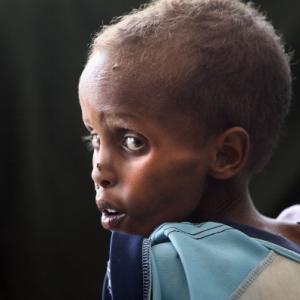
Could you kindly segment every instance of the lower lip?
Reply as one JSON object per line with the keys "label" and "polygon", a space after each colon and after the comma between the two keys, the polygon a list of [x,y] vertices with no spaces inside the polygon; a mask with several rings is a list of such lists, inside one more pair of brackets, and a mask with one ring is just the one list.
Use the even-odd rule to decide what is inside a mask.
{"label": "lower lip", "polygon": [[123,213],[112,215],[108,214],[104,212],[101,217],[101,221],[103,228],[107,229],[112,231],[118,229],[120,226],[125,217],[125,214]]}

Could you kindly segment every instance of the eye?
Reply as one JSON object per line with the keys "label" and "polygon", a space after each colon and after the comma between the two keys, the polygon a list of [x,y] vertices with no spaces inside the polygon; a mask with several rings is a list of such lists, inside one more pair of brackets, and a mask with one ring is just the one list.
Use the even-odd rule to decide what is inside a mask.
{"label": "eye", "polygon": [[124,139],[122,143],[123,146],[130,151],[138,151],[142,149],[145,145],[145,143],[141,138],[131,135],[127,135],[129,136],[125,136]]}
{"label": "eye", "polygon": [[91,134],[91,142],[93,149],[98,149],[100,146],[100,136],[97,134]]}
{"label": "eye", "polygon": [[88,150],[92,150],[91,151],[99,149],[100,145],[100,136],[98,134],[94,134],[95,133],[85,136],[82,138],[83,140],[87,145]]}

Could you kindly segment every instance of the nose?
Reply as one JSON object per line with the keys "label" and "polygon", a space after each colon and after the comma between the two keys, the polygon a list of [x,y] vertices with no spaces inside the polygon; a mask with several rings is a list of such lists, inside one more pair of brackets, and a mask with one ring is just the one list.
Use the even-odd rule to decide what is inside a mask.
{"label": "nose", "polygon": [[108,188],[114,186],[116,183],[116,175],[114,171],[113,170],[112,162],[111,161],[111,157],[100,155],[95,154],[93,157],[93,167],[91,176],[96,186],[99,186],[103,188]]}
{"label": "nose", "polygon": [[111,177],[106,174],[106,177],[103,173],[103,171],[101,171],[102,165],[101,167],[100,163],[96,163],[96,165],[97,166],[93,167],[92,174],[92,178],[96,186],[97,185],[103,187],[101,188],[106,188],[112,186],[113,181]]}

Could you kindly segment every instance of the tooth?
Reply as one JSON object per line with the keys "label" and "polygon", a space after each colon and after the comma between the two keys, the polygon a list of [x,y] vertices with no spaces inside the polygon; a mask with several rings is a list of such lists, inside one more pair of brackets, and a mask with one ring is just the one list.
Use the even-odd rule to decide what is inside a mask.
{"label": "tooth", "polygon": [[107,212],[110,213],[117,213],[117,211],[113,209],[109,209],[108,207]]}

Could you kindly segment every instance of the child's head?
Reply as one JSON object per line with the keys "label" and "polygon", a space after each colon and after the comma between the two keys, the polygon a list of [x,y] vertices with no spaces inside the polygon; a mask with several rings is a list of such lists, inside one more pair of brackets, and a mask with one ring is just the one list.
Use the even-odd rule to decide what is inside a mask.
{"label": "child's head", "polygon": [[[152,3],[145,8],[117,20],[115,24],[105,27],[96,37],[92,45],[88,63],[81,78],[80,87],[80,98],[85,122],[93,134],[94,155],[93,178],[98,189],[98,202],[101,210],[112,208],[127,214],[126,205],[130,205],[128,215],[132,215],[132,223],[120,225],[122,214],[104,214],[103,221],[105,228],[147,234],[156,226],[165,221],[187,220],[198,209],[206,189],[205,182],[209,176],[224,180],[244,173],[249,176],[263,168],[270,157],[289,107],[291,91],[291,80],[288,57],[285,53],[279,37],[275,33],[273,27],[252,6],[233,0],[161,0]],[[124,151],[122,155],[112,146],[117,140]],[[218,170],[214,161],[217,157],[219,161]],[[222,168],[230,172],[220,174]],[[101,148],[98,140],[101,135]],[[119,201],[120,194],[124,199]]]}
{"label": "child's head", "polygon": [[152,84],[156,83],[163,87],[167,100],[177,104],[177,109],[192,114],[195,122],[201,127],[205,126],[208,134],[218,133],[234,126],[241,126],[248,132],[251,141],[250,168],[254,171],[261,170],[270,157],[274,145],[276,144],[282,123],[288,111],[291,92],[291,82],[289,61],[279,37],[275,32],[271,24],[266,21],[264,17],[249,5],[233,0],[165,0],[163,1],[154,1],[145,10],[137,11],[120,19],[116,24],[106,27],[95,39],[91,49],[91,55],[105,49],[116,54],[123,63],[140,69],[136,76]]}

